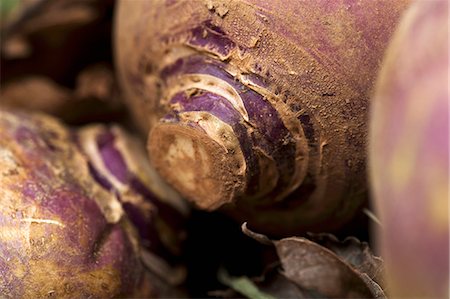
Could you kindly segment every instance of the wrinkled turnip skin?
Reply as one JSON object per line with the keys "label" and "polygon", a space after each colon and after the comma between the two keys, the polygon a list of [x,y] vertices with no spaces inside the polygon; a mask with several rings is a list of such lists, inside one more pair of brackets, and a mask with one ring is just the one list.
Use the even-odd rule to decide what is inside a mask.
{"label": "wrinkled turnip skin", "polygon": [[[150,130],[150,157],[164,177],[186,197],[205,209],[215,209],[226,203],[234,202],[227,207],[237,212],[240,218],[248,220],[251,226],[268,233],[282,233],[335,228],[349,219],[363,203],[366,197],[365,160],[367,108],[371,90],[386,44],[407,1],[200,1],[120,1],[116,17],[116,59],[122,86],[130,108],[144,131]],[[224,131],[232,129],[236,136],[233,146],[222,152],[217,146],[199,137],[192,137],[195,142],[211,152],[212,159],[206,163],[213,171],[202,177],[202,165],[192,171],[194,178],[202,183],[189,190],[172,174],[186,172],[195,166],[195,162],[184,164],[185,168],[169,167],[158,155],[168,148],[174,138],[163,139],[165,133],[181,123],[166,118],[174,111],[169,99],[164,98],[174,90],[179,75],[168,73],[172,80],[165,78],[167,66],[176,64],[176,58],[182,51],[189,52],[184,58],[200,55],[217,63],[242,86],[241,91],[249,90],[263,96],[251,105],[244,103],[249,120],[241,112],[241,121],[230,123],[222,114],[221,125]],[[257,144],[262,132],[269,132],[273,128],[262,129],[257,121],[258,117],[270,123],[282,123],[282,144],[290,145],[281,150],[274,140],[281,141],[279,136],[266,133],[268,147]],[[183,124],[183,131],[175,134],[200,134],[201,129],[191,122]],[[271,113],[269,109],[259,110],[262,104],[269,104],[276,113]],[[167,122],[171,123],[156,133],[154,129]],[[235,165],[239,171],[227,169],[228,165]],[[244,131],[239,129],[239,123],[247,126]],[[224,74],[217,74],[216,78],[223,80]],[[250,114],[258,115],[252,121]]]}
{"label": "wrinkled turnip skin", "polygon": [[138,255],[138,243],[134,230],[123,216],[124,214],[119,202],[109,193],[105,191],[90,176],[86,161],[74,144],[70,132],[55,119],[42,115],[15,112],[0,110],[0,294],[7,298],[45,298],[53,296],[57,298],[110,298],[118,296],[131,296],[138,285],[142,270]]}
{"label": "wrinkled turnip skin", "polygon": [[[142,259],[147,268],[169,282],[173,285],[183,282],[185,270],[181,263],[182,245],[186,235],[185,224],[189,211],[186,202],[172,188],[162,181],[156,171],[150,166],[144,145],[141,140],[130,134],[117,125],[109,126],[98,124],[93,124],[81,128],[75,132],[77,144],[86,157],[89,163],[89,170],[93,178],[107,191],[114,194],[120,202],[130,221],[137,230],[140,242]],[[162,296],[181,296],[178,294],[165,292]],[[157,262],[148,263],[148,257]]]}
{"label": "wrinkled turnip skin", "polygon": [[[117,126],[109,126],[95,124],[76,130],[77,143],[89,161],[90,171],[95,180],[107,190],[116,194],[129,218],[141,233],[141,238],[145,239],[144,235],[150,238],[157,238],[161,236],[150,236],[151,232],[158,225],[158,221],[164,222],[163,226],[172,229],[175,234],[183,234],[183,223],[188,213],[188,208],[185,202],[172,188],[162,181],[154,169],[150,168],[144,145],[136,138]],[[177,252],[181,248],[176,248]]]}
{"label": "wrinkled turnip skin", "polygon": [[370,147],[370,172],[375,202],[383,227],[376,230],[378,242],[386,264],[390,295],[394,298],[448,298],[449,294],[449,138],[449,106],[448,73],[449,62],[448,49],[448,1],[417,1],[406,13],[400,24],[388,49],[378,81],[371,114]]}

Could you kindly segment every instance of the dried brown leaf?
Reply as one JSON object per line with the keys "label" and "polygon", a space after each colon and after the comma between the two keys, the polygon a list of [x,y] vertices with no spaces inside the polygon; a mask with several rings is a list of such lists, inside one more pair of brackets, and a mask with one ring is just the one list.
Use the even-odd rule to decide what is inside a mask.
{"label": "dried brown leaf", "polygon": [[383,286],[383,262],[381,258],[374,255],[366,242],[362,242],[354,237],[348,237],[342,241],[340,241],[333,235],[325,233],[319,234],[308,234],[308,239],[309,239],[329,249],[361,273],[365,273],[373,280]]}
{"label": "dried brown leaf", "polygon": [[244,222],[241,227],[242,232],[246,235],[262,244],[267,245],[273,245],[273,243],[268,237],[263,234],[260,234],[253,231],[248,228],[247,223],[248,222]]}
{"label": "dried brown leaf", "polygon": [[348,264],[331,251],[320,245],[304,238],[299,238],[293,237],[274,242],[276,249],[284,270],[283,272],[286,277],[304,289],[315,291],[329,298],[372,298],[374,297],[369,287],[356,271]]}
{"label": "dried brown leaf", "polygon": [[308,291],[301,288],[296,284],[285,276],[282,272],[279,267],[270,269],[263,277],[254,280],[258,287],[263,291],[277,298],[293,299],[314,298],[323,298],[322,295],[312,291]]}
{"label": "dried brown leaf", "polygon": [[282,266],[281,276],[272,277],[272,281],[267,277],[258,285],[262,287],[269,287],[273,289],[286,289],[290,282],[294,284],[302,295],[296,294],[297,298],[313,298],[317,297],[338,298],[385,298],[383,290],[374,279],[381,280],[382,264],[381,259],[373,255],[366,243],[352,237],[348,238],[341,242],[335,236],[328,234],[310,234],[311,240],[299,237],[284,238],[278,241],[272,241],[264,235],[253,232],[244,223],[242,229],[245,234],[264,244],[274,245]]}

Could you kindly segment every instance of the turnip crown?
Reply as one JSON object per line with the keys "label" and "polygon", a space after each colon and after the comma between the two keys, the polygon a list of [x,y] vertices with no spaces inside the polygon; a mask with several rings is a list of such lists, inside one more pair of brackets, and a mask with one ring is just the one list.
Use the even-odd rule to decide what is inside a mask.
{"label": "turnip crown", "polygon": [[242,198],[260,199],[267,196],[278,197],[286,190],[293,190],[292,186],[300,184],[305,168],[306,156],[296,159],[298,155],[297,140],[303,138],[295,137],[285,125],[280,115],[264,94],[262,85],[254,89],[232,76],[233,68],[215,59],[193,54],[180,58],[162,69],[161,76],[169,87],[163,96],[172,109],[151,131],[149,141],[150,156],[157,169],[183,194],[203,209],[213,209]]}

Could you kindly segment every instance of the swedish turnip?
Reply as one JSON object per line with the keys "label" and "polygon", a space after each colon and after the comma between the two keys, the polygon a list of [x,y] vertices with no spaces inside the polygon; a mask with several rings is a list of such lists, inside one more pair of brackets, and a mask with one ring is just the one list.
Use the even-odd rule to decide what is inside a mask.
{"label": "swedish turnip", "polygon": [[371,114],[370,151],[371,180],[373,184],[373,194],[383,227],[376,230],[380,248],[386,262],[387,274],[391,295],[395,298],[449,298],[449,224],[448,220],[449,178],[449,104],[448,81],[449,52],[448,43],[448,1],[417,1],[407,12],[401,22],[388,49],[378,81]]}
{"label": "swedish turnip", "polygon": [[118,200],[95,183],[90,176],[85,160],[73,144],[69,132],[56,120],[44,116],[0,110],[0,163],[1,167],[0,194],[0,293],[8,298],[43,298],[47,296],[55,296],[59,298],[91,297],[98,298],[131,295],[137,286],[143,270],[138,255],[138,240],[129,222],[123,218],[124,212]]}
{"label": "swedish turnip", "polygon": [[407,1],[217,1],[200,1],[120,1],[116,17],[115,48],[119,75],[128,104],[143,130],[150,131],[148,145],[151,161],[164,178],[186,197],[202,209],[213,210],[225,205],[265,233],[334,228],[349,219],[362,204],[366,196],[365,161],[366,119],[369,94],[386,44]]}
{"label": "swedish turnip", "polygon": [[188,212],[186,204],[175,191],[164,183],[154,169],[150,167],[144,145],[136,138],[118,126],[109,126],[94,124],[79,129],[76,133],[78,145],[88,159],[90,172],[95,180],[105,189],[114,194],[119,199],[125,212],[138,231],[142,248],[141,253],[144,262],[151,270],[170,282],[177,283],[182,281],[184,272],[179,263],[182,246],[182,242],[185,237],[184,221]]}
{"label": "swedish turnip", "polygon": [[[182,222],[186,213],[178,195],[160,183],[160,179],[149,169],[143,147],[139,148],[139,143],[119,127],[109,128],[99,124],[72,131],[50,116],[1,109],[0,117],[0,293],[7,298],[43,298],[49,296],[60,298],[110,298],[120,296],[142,296],[157,297],[180,296],[171,285],[181,282],[183,272],[181,267],[176,267],[183,233]],[[133,146],[131,158],[129,151],[121,150],[125,146]]]}

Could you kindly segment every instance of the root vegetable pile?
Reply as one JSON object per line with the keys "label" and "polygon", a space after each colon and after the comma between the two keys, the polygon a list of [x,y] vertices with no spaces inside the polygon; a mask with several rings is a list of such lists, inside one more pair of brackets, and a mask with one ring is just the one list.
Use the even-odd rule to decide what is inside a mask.
{"label": "root vegetable pile", "polygon": [[449,296],[449,149],[449,143],[448,36],[449,4],[444,0],[232,0],[0,0],[0,298],[238,298],[261,299],[290,298],[445,298]]}

